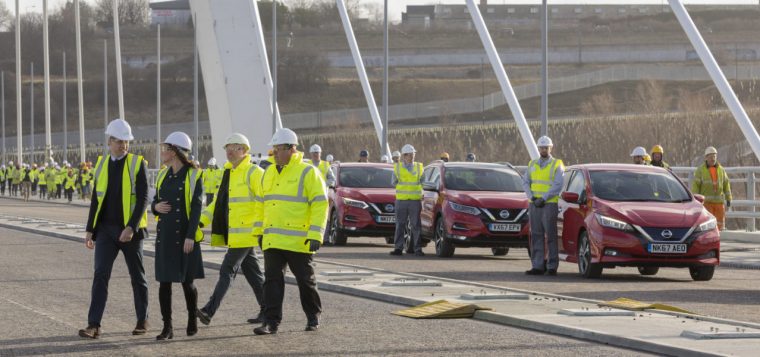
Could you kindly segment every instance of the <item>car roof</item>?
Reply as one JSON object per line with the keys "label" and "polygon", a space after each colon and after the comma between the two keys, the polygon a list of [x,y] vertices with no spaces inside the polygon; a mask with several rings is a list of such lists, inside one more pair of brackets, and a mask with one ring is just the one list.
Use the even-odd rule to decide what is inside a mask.
{"label": "car roof", "polygon": [[615,164],[603,163],[601,164],[584,164],[574,165],[567,168],[570,169],[584,169],[590,171],[620,171],[639,172],[643,172],[660,173],[664,171],[667,172],[667,170],[663,168],[659,167],[646,165],[624,164]]}
{"label": "car roof", "polygon": [[495,163],[479,162],[449,162],[447,163],[443,163],[443,166],[447,168],[471,168],[492,169],[510,169],[515,170],[506,164]]}
{"label": "car roof", "polygon": [[381,163],[377,162],[362,163],[356,162],[341,162],[337,164],[340,167],[367,167],[388,168],[393,168],[392,164]]}

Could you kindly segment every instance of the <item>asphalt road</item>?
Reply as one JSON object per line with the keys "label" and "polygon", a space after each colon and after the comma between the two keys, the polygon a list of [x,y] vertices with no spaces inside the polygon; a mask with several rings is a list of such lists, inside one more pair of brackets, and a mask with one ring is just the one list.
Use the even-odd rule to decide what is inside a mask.
{"label": "asphalt road", "polygon": [[[633,356],[641,353],[571,339],[466,319],[448,320],[414,320],[391,315],[399,306],[322,291],[324,311],[321,330],[315,333],[302,332],[305,322],[295,286],[287,285],[284,320],[279,334],[274,336],[253,336],[251,326],[244,321],[256,311],[253,295],[244,281],[236,281],[210,326],[201,326],[199,334],[193,337],[186,337],[184,332],[185,314],[181,288],[175,284],[174,299],[175,340],[157,343],[154,337],[160,330],[161,319],[157,303],[157,284],[153,280],[153,258],[145,257],[145,266],[150,284],[151,329],[147,336],[134,337],[130,333],[135,321],[129,277],[121,258],[117,258],[110,286],[110,294],[103,323],[103,337],[99,340],[84,340],[77,337],[77,330],[85,326],[92,278],[92,253],[80,243],[0,228],[0,317],[0,356],[63,355],[89,356],[156,355],[423,355],[565,356],[582,355]],[[201,302],[208,297],[216,280],[216,271],[207,269],[207,278],[197,282]],[[7,208],[2,201],[0,207]]]}

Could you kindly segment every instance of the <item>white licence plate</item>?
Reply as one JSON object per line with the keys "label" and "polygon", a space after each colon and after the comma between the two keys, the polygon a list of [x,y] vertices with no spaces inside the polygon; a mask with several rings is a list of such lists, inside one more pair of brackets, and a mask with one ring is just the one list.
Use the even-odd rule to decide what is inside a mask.
{"label": "white licence plate", "polygon": [[378,223],[391,223],[395,224],[396,222],[396,217],[394,216],[377,216],[377,219],[376,219]]}
{"label": "white licence plate", "polygon": [[519,224],[489,224],[489,230],[495,232],[519,232],[521,229],[521,225]]}
{"label": "white licence plate", "polygon": [[672,253],[670,254],[687,253],[687,244],[649,244],[648,251],[655,254],[660,253]]}

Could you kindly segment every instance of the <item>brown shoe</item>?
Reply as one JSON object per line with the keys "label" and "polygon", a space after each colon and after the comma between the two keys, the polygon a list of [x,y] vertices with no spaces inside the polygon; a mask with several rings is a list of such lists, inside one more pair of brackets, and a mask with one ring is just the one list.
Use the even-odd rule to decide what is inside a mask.
{"label": "brown shoe", "polygon": [[86,329],[80,329],[78,333],[80,337],[84,338],[97,339],[100,337],[100,328],[95,326],[94,326],[89,325]]}
{"label": "brown shoe", "polygon": [[136,326],[134,330],[132,331],[132,335],[142,335],[146,334],[149,327],[149,323],[145,320],[141,320],[143,321],[138,321]]}

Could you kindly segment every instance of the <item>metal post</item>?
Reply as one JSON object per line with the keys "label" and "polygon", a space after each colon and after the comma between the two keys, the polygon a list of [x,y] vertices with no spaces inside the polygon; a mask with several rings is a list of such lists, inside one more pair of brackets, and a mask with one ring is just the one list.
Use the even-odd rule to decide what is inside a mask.
{"label": "metal post", "polygon": [[[104,39],[104,54],[103,52],[104,58],[104,123],[103,130],[105,131],[107,127],[109,120],[108,87],[108,66],[107,43],[107,39]],[[106,151],[108,150],[108,137],[105,137],[104,144]]]}
{"label": "metal post", "polygon": [[515,120],[519,131],[531,159],[536,159],[539,155],[535,142],[518,100],[503,65],[498,53],[486,26],[479,8],[475,5],[474,0],[467,0],[467,6],[479,35],[483,44],[508,105]]}
{"label": "metal post", "polygon": [[680,0],[668,0],[670,5],[680,24],[686,33],[692,45],[702,61],[710,76],[735,119],[757,158],[760,159],[760,136],[745,111],[736,95],[691,18],[686,9]]}
{"label": "metal post", "polygon": [[66,55],[65,50],[62,55],[63,57],[63,73],[62,71],[63,79],[63,153],[64,161],[68,161],[68,142],[67,119],[67,89],[66,60]]}
{"label": "metal post", "polygon": [[5,132],[5,88],[4,71],[0,71],[0,94],[1,100],[0,105],[2,108],[2,129],[1,127],[2,135],[2,158],[0,163],[5,163],[6,159],[6,144],[5,137],[6,139]]}
{"label": "metal post", "polygon": [[[754,172],[749,172],[747,178],[747,200],[751,201],[755,201],[756,197],[756,192],[755,194],[756,186],[756,178]],[[756,219],[753,217],[748,219],[747,224],[747,231],[752,232],[756,232]],[[749,210],[753,215],[756,210],[755,204],[751,204]]]}
{"label": "metal post", "polygon": [[21,21],[19,7],[20,0],[16,0],[15,6],[16,14],[15,38],[16,46],[16,104],[17,126],[16,130],[17,140],[16,152],[17,156],[16,163],[22,163],[22,134],[23,130],[22,125],[22,90],[21,75],[22,77],[21,68],[21,35],[20,37]]}
{"label": "metal post", "polygon": [[272,3],[272,81],[273,85],[272,104],[273,114],[272,118],[273,124],[273,133],[277,128],[277,108],[278,74],[277,41],[277,2],[274,0]]}
{"label": "metal post", "polygon": [[388,0],[384,0],[384,65],[383,88],[383,99],[382,97],[383,105],[383,139],[381,145],[382,148],[389,147],[388,140],[389,107],[389,40],[388,7]]}
{"label": "metal post", "polygon": [[34,160],[35,148],[35,144],[34,113],[34,64],[33,62],[29,65],[31,66],[30,71],[30,145],[31,143],[30,161],[33,162]]}
{"label": "metal post", "polygon": [[79,134],[80,156],[80,162],[86,162],[84,120],[83,91],[82,57],[81,40],[81,32],[79,0],[75,0],[74,3],[75,7],[76,35],[77,68],[78,99],[79,115]]}
{"label": "metal post", "polygon": [[[199,160],[199,56],[197,42],[197,32],[194,25],[194,72],[193,77],[194,107],[193,111],[194,127],[194,141],[193,152],[196,160]],[[273,115],[273,120],[276,120],[276,115]]]}
{"label": "metal post", "polygon": [[52,156],[51,123],[50,84],[49,43],[48,8],[48,0],[43,0],[43,26],[44,66],[44,99],[45,121],[45,149],[43,157]]}
{"label": "metal post", "polygon": [[156,119],[157,135],[156,160],[156,167],[158,170],[161,166],[160,153],[160,149],[158,145],[161,141],[161,73],[161,25],[157,23],[157,115]]}
{"label": "metal post", "polygon": [[541,112],[540,116],[541,120],[541,135],[548,135],[548,9],[547,0],[543,0],[542,3],[541,41],[542,47],[542,58],[541,81],[542,92],[541,99]]}
{"label": "metal post", "polygon": [[119,0],[113,0],[113,18],[114,40],[117,83],[117,87],[119,111],[119,118],[125,120],[126,120],[125,113],[123,91],[122,66],[120,42],[119,21],[119,14],[118,10],[119,4]]}

